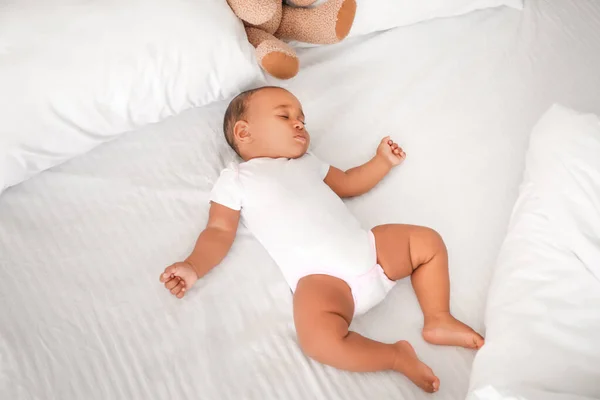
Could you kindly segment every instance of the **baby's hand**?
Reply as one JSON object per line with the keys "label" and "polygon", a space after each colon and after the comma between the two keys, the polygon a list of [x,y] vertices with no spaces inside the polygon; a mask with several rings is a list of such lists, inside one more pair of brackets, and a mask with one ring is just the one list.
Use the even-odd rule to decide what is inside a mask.
{"label": "baby's hand", "polygon": [[198,279],[197,274],[192,265],[186,262],[179,262],[167,267],[160,277],[160,281],[164,283],[166,288],[174,295],[178,298],[182,298],[187,290],[193,286]]}
{"label": "baby's hand", "polygon": [[402,148],[398,146],[398,144],[392,141],[389,136],[382,139],[377,149],[377,155],[381,157],[390,162],[392,166],[396,166],[402,163],[405,159],[406,155]]}

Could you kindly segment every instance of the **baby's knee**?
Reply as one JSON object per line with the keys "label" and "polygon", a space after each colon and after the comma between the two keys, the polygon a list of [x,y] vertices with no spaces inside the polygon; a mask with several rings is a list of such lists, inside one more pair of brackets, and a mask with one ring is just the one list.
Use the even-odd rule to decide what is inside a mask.
{"label": "baby's knee", "polygon": [[442,236],[435,230],[431,228],[426,228],[428,231],[429,236],[430,236],[432,241],[436,244],[442,244],[443,246],[444,242]]}
{"label": "baby's knee", "polygon": [[435,230],[431,228],[426,227],[422,227],[420,234],[422,243],[425,244],[428,254],[435,255],[441,252],[443,253],[447,251],[446,246],[441,235]]}

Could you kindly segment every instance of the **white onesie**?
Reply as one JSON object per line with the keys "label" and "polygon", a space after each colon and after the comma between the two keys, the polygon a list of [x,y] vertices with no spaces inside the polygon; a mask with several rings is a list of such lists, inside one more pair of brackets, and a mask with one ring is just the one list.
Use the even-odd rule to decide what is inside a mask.
{"label": "white onesie", "polygon": [[388,279],[378,265],[373,235],[369,230],[364,229],[342,201],[324,181],[330,166],[309,153],[297,159],[278,158],[256,158],[237,165],[233,164],[223,170],[212,191],[210,200],[234,210],[241,210],[242,221],[264,247],[277,264],[293,292],[299,280],[307,275],[324,274],[340,278],[347,282],[352,290],[355,302],[355,314],[363,313],[382,300],[394,283]]}

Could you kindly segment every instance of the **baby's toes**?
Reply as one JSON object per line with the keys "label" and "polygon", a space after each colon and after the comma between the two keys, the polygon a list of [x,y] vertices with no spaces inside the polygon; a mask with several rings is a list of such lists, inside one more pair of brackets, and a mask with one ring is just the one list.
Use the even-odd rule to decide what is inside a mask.
{"label": "baby's toes", "polygon": [[479,349],[484,345],[485,341],[483,337],[478,334],[474,332],[474,334],[471,340],[472,340],[472,345],[474,349]]}
{"label": "baby's toes", "polygon": [[437,392],[439,390],[440,382],[438,378],[436,376],[432,384],[433,392]]}

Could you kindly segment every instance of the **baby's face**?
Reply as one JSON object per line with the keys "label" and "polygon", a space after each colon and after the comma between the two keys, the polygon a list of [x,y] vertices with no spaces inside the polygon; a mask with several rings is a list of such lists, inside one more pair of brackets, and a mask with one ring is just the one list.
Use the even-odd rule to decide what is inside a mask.
{"label": "baby's face", "polygon": [[304,126],[305,119],[301,104],[296,97],[286,90],[277,88],[270,88],[259,91],[250,97],[247,114],[248,127],[251,139],[247,147],[247,152],[250,157],[297,158],[305,154],[310,142],[310,137]]}

